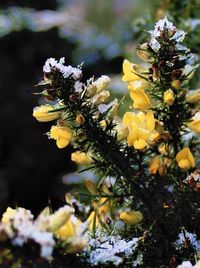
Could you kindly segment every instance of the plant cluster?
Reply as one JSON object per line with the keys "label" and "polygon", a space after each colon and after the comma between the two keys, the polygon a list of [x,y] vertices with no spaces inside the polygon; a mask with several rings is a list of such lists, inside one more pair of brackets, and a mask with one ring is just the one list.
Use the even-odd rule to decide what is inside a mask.
{"label": "plant cluster", "polygon": [[[137,48],[138,57],[144,61],[145,65],[136,65],[126,59],[123,63],[123,81],[127,83],[128,89],[133,105],[128,108],[121,120],[118,116],[118,111],[124,101],[110,100],[110,94],[107,89],[110,81],[109,77],[104,75],[97,79],[84,80],[82,65],[75,67],[64,65],[64,57],[58,61],[52,58],[48,59],[43,68],[44,78],[38,85],[45,100],[45,104],[34,108],[33,115],[39,122],[56,121],[47,134],[48,138],[55,140],[57,147],[63,149],[72,143],[74,150],[71,156],[72,161],[84,166],[82,171],[89,170],[99,175],[98,183],[88,180],[84,181],[91,200],[91,206],[81,204],[77,199],[68,193],[66,197],[67,205],[56,212],[45,209],[34,222],[30,213],[21,208],[7,210],[3,216],[0,228],[1,240],[10,239],[14,245],[22,245],[30,240],[34,241],[41,246],[41,256],[50,258],[54,247],[58,248],[62,254],[79,252],[79,257],[91,266],[113,264],[114,266],[129,267],[199,267],[200,249],[200,229],[199,225],[200,213],[199,205],[200,199],[200,172],[196,167],[198,163],[200,123],[200,113],[199,109],[200,89],[191,90],[189,82],[198,66],[191,66],[191,54],[189,49],[181,44],[187,33],[177,29],[166,17],[157,22],[153,30],[149,32],[150,39]],[[38,238],[45,236],[45,246]]]}

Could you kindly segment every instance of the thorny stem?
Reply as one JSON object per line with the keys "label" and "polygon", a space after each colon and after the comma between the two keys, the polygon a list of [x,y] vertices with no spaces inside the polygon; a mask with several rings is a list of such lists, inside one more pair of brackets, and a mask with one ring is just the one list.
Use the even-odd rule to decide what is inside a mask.
{"label": "thorny stem", "polygon": [[[140,185],[137,182],[137,173],[140,169],[141,163],[141,159],[136,157],[135,151],[127,146],[121,150],[120,144],[117,143],[116,138],[112,135],[106,132],[100,127],[98,122],[94,119],[92,117],[88,117],[88,109],[91,109],[90,105],[82,106],[81,103],[81,99],[77,100],[77,106],[74,102],[72,105],[69,101],[65,101],[66,108],[68,112],[74,116],[73,120],[75,120],[76,115],[77,111],[81,113],[85,119],[85,122],[82,128],[87,138],[86,138],[88,143],[93,145],[93,149],[96,150],[105,162],[107,167],[107,173],[110,175],[115,175],[118,179],[122,178],[127,181],[131,187],[131,191],[144,203],[147,209],[151,212],[152,208],[148,199],[148,196],[145,188],[141,189]],[[133,167],[132,161],[134,161],[137,167]],[[109,167],[113,167],[111,171],[109,171]]]}

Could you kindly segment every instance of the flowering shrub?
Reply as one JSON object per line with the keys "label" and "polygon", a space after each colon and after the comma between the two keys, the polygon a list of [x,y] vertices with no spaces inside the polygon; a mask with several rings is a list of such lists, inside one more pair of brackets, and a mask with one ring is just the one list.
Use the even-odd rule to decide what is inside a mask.
{"label": "flowering shrub", "polygon": [[189,82],[197,67],[191,65],[191,53],[182,43],[185,37],[185,32],[177,29],[166,17],[156,23],[154,30],[149,32],[151,39],[138,47],[138,56],[146,63],[141,66],[124,59],[122,79],[127,85],[133,105],[124,114],[122,120],[118,118],[118,111],[123,102],[116,99],[110,101],[110,94],[107,89],[111,78],[104,75],[96,80],[92,78],[83,83],[82,66],[74,67],[66,66],[63,57],[58,61],[52,58],[48,59],[43,68],[44,80],[37,84],[46,100],[46,105],[34,108],[33,115],[39,122],[56,121],[47,134],[49,138],[55,140],[58,148],[63,149],[71,143],[74,149],[72,160],[81,165],[85,166],[84,170],[92,170],[99,175],[99,183],[88,180],[84,182],[91,199],[91,206],[83,205],[74,197],[68,194],[66,196],[67,205],[53,213],[46,209],[34,220],[30,212],[20,208],[14,210],[9,208],[3,216],[0,228],[0,240],[10,240],[12,244],[20,246],[31,240],[40,245],[42,257],[50,259],[53,254],[53,249],[57,246],[62,254],[79,252],[79,257],[90,266],[101,265],[109,265],[127,267],[199,267],[200,248],[199,207],[200,174],[196,166],[198,162],[200,124],[199,115],[199,89],[189,90]]}

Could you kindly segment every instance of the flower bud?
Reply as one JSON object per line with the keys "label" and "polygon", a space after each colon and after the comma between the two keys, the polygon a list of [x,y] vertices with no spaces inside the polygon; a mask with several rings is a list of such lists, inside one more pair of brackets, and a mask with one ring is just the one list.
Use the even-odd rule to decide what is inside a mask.
{"label": "flower bud", "polygon": [[84,124],[85,120],[82,114],[78,114],[76,118],[76,122],[79,127],[81,125]]}
{"label": "flower bud", "polygon": [[49,216],[49,218],[48,231],[53,232],[54,232],[61,228],[69,219],[74,210],[70,207],[66,205],[65,206],[61,208],[53,214]]}
{"label": "flower bud", "polygon": [[119,125],[117,125],[117,137],[118,141],[122,141],[126,139],[129,133],[128,127],[123,127]]}
{"label": "flower bud", "polygon": [[173,88],[178,89],[181,87],[181,83],[180,80],[173,80],[171,84]]}
{"label": "flower bud", "polygon": [[131,225],[135,225],[139,223],[143,220],[143,214],[142,216],[141,212],[137,211],[128,211],[126,212],[127,211],[123,212],[120,215],[120,219],[126,223]]}
{"label": "flower bud", "polygon": [[59,111],[52,112],[56,108],[53,106],[47,105],[43,105],[41,106],[35,107],[33,111],[33,117],[34,117],[40,122],[47,122],[52,121],[59,118],[61,114]]}
{"label": "flower bud", "polygon": [[102,192],[108,195],[112,194],[111,193],[106,184],[104,184],[106,183],[102,184],[100,188]]}
{"label": "flower bud", "polygon": [[92,98],[92,103],[97,106],[100,104],[105,103],[107,103],[109,99],[110,95],[109,91],[105,90],[96,95]]}
{"label": "flower bud", "polygon": [[85,180],[84,183],[88,191],[92,194],[96,194],[97,192],[97,188],[95,184],[91,181],[89,180]]}
{"label": "flower bud", "polygon": [[101,92],[102,90],[106,89],[110,82],[111,81],[109,77],[105,75],[102,75],[101,77],[96,80],[93,84],[94,84],[94,87],[95,85],[97,89],[97,93]]}
{"label": "flower bud", "polygon": [[175,98],[173,91],[170,89],[164,92],[164,102],[169,105],[173,105]]}
{"label": "flower bud", "polygon": [[90,98],[94,96],[95,96],[95,95],[97,92],[97,88],[94,84],[93,82],[92,84],[88,85],[86,93],[86,96]]}
{"label": "flower bud", "polygon": [[91,163],[92,161],[92,159],[88,153],[86,154],[85,152],[77,151],[75,153],[74,151],[71,155],[71,160],[77,163],[78,164],[87,165]]}
{"label": "flower bud", "polygon": [[137,48],[137,55],[141,60],[146,61],[148,62],[149,58],[149,53],[146,51],[144,50],[147,50],[147,43],[142,44],[139,48],[138,50]]}
{"label": "flower bud", "polygon": [[117,114],[118,112],[119,104],[117,99],[116,99],[110,103],[112,106],[113,107],[109,110],[108,114],[108,118],[109,120],[113,120]]}

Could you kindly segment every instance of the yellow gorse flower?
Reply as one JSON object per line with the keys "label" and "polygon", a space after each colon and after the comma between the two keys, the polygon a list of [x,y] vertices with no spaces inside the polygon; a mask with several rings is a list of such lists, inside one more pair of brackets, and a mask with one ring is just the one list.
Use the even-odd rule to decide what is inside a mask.
{"label": "yellow gorse flower", "polygon": [[164,102],[169,105],[173,105],[175,98],[173,91],[170,89],[164,92]]}
{"label": "yellow gorse flower", "polygon": [[47,122],[55,120],[59,118],[61,113],[57,111],[53,112],[50,111],[56,110],[54,109],[56,108],[50,105],[43,105],[41,106],[35,107],[33,111],[33,117],[34,117],[40,122]]}
{"label": "yellow gorse flower", "polygon": [[195,165],[195,161],[193,156],[189,148],[190,147],[187,147],[183,148],[179,153],[178,152],[176,156],[176,160],[177,162],[179,167],[183,170],[187,170],[194,167]]}
{"label": "yellow gorse flower", "polygon": [[127,211],[123,212],[120,215],[120,219],[126,223],[131,225],[135,225],[139,223],[143,220],[143,216],[141,212],[137,211],[128,211],[126,212]]}
{"label": "yellow gorse flower", "polygon": [[56,235],[60,238],[64,240],[68,239],[69,238],[73,237],[79,234],[80,230],[79,230],[82,223],[81,220],[80,220],[73,215],[71,215],[71,216],[67,221],[61,228],[56,231]]}
{"label": "yellow gorse flower", "polygon": [[133,106],[135,109],[142,110],[146,110],[150,108],[151,106],[151,101],[149,97],[145,92],[145,89],[148,87],[149,83],[147,82],[142,78],[138,75],[135,73],[140,73],[143,69],[143,68],[126,60],[124,60],[123,65],[123,70],[124,74],[122,78],[122,81],[130,83],[128,85],[128,89],[130,92],[130,96],[133,101]]}
{"label": "yellow gorse flower", "polygon": [[150,138],[155,128],[155,120],[153,112],[150,109],[146,114],[142,112],[136,113],[138,114],[129,112],[125,113],[123,119],[123,125],[128,128],[129,132],[127,137],[128,145],[130,146],[134,146],[135,149],[143,149],[148,145],[148,141]]}
{"label": "yellow gorse flower", "polygon": [[71,160],[77,163],[78,164],[87,165],[92,163],[92,159],[89,154],[84,152],[78,151],[74,152],[71,155]]}
{"label": "yellow gorse flower", "polygon": [[158,155],[158,156],[153,157],[150,162],[149,167],[149,173],[152,174],[156,174],[157,172],[162,176],[164,176],[166,173],[167,169],[170,165],[172,161],[169,158],[161,156],[162,155]]}
{"label": "yellow gorse flower", "polygon": [[53,232],[54,232],[60,229],[64,224],[68,222],[69,218],[70,218],[73,211],[73,209],[71,207],[67,206],[65,206],[65,209],[61,209],[57,211],[53,214],[49,216],[48,229],[48,231]]}
{"label": "yellow gorse flower", "polygon": [[132,82],[137,80],[141,80],[141,78],[135,73],[140,71],[143,69],[140,66],[132,63],[126,59],[123,62],[123,72],[124,74],[122,78],[122,81],[127,82]]}
{"label": "yellow gorse flower", "polygon": [[83,234],[82,222],[78,218],[73,215],[71,215],[71,216],[67,222],[58,230],[54,233],[58,236],[58,238],[67,242],[68,243],[68,247],[65,250],[66,253],[76,253],[82,250],[87,244],[87,240],[85,236]]}
{"label": "yellow gorse flower", "polygon": [[151,101],[149,97],[145,92],[144,90],[147,84],[146,83],[146,82],[139,81],[135,81],[130,83],[129,82],[128,88],[130,92],[130,96],[133,101],[133,107],[138,110],[146,110],[150,108],[151,106]]}
{"label": "yellow gorse flower", "polygon": [[200,112],[197,112],[192,118],[192,122],[189,123],[188,126],[193,132],[200,134]]}
{"label": "yellow gorse flower", "polygon": [[59,126],[55,125],[57,126],[52,126],[50,130],[50,138],[56,140],[57,147],[61,149],[66,147],[71,142],[72,134],[71,129],[69,127],[63,126]]}

